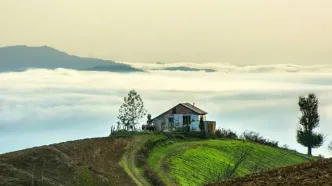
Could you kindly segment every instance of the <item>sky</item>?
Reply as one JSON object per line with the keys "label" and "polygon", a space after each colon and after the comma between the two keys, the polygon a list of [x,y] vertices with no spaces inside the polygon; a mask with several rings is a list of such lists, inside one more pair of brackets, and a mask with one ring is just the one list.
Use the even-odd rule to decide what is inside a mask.
{"label": "sky", "polygon": [[81,56],[96,57],[118,61],[141,62],[163,62],[167,63],[176,62],[225,63],[240,65],[293,64],[302,65],[325,64],[331,64],[332,32],[332,0],[277,0],[252,0],[248,1],[238,0],[144,0],[39,0],[0,0],[0,46],[19,45],[40,46],[47,45],[69,53]]}
{"label": "sky", "polygon": [[[323,132],[326,137],[326,142],[321,148],[312,150],[314,154],[331,155],[326,146],[331,139],[332,97],[332,34],[332,0],[247,0],[104,0],[0,0],[0,46],[26,45],[31,46],[49,46],[68,53],[83,57],[92,57],[123,62],[146,70],[147,72],[132,73],[90,72],[65,69],[32,69],[22,72],[12,72],[0,73],[0,153],[8,152],[41,145],[85,138],[107,136],[111,125],[116,124],[116,116],[120,105],[130,89],[136,89],[141,95],[149,112],[154,116],[181,102],[192,102],[208,112],[208,120],[215,120],[219,128],[229,128],[240,133],[246,130],[255,131],[270,139],[279,141],[281,145],[286,144],[304,154],[307,150],[296,142],[295,133],[298,123],[299,112],[297,103],[298,97],[312,92],[316,93],[320,101],[319,112],[322,120],[316,132]],[[216,69],[214,73],[200,72],[170,72],[158,70],[170,66],[179,66]]]}
{"label": "sky", "polygon": [[299,96],[314,92],[319,99],[320,126],[314,131],[323,133],[326,138],[324,145],[320,148],[312,150],[314,155],[322,154],[327,157],[332,155],[327,148],[328,143],[332,140],[332,85],[332,74],[328,72],[251,72],[243,71],[241,67],[229,73],[221,72],[172,72],[147,69],[147,72],[129,73],[120,73],[81,71],[62,69],[49,70],[45,69],[32,69],[22,72],[14,72],[0,73],[0,153],[4,153],[37,146],[86,138],[108,136],[112,125],[116,124],[118,110],[129,90],[134,89],[141,95],[146,109],[155,117],[181,102],[195,102],[196,106],[208,112],[207,120],[217,121],[217,128],[231,129],[239,134],[247,130],[258,132],[266,138],[278,141],[280,146],[286,144],[291,148],[303,153],[307,152],[306,148],[296,142],[296,131],[300,114],[297,103]]}

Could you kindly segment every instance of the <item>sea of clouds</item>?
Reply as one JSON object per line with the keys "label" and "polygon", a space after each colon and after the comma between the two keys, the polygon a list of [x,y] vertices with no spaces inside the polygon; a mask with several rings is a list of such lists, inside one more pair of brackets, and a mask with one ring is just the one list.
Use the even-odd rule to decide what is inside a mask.
{"label": "sea of clouds", "polygon": [[[195,102],[196,106],[208,112],[207,120],[217,120],[218,127],[229,128],[240,133],[246,130],[256,131],[268,138],[279,141],[281,145],[287,144],[292,148],[305,153],[307,149],[296,143],[295,137],[299,114],[297,102],[298,96],[313,92],[317,94],[320,102],[319,112],[321,117],[320,127],[316,131],[323,132],[327,137],[327,142],[320,148],[313,151],[315,155],[321,154],[328,156],[327,144],[331,140],[332,128],[331,122],[332,116],[332,79],[331,66],[325,65],[306,67],[293,66],[285,69],[287,65],[259,66],[233,66],[231,70],[220,70],[228,64],[207,64],[194,66],[188,63],[178,64],[174,66],[186,66],[196,68],[212,68],[218,70],[217,72],[189,72],[150,70],[165,67],[164,64],[133,63],[132,65],[148,70],[146,72],[130,73],[122,73],[79,71],[64,69],[49,70],[45,69],[32,69],[22,72],[16,72],[0,73],[0,153],[8,152],[36,146],[84,138],[107,136],[110,131],[110,126],[116,123],[116,117],[124,96],[132,89],[136,89],[140,94],[149,113],[155,116],[168,109],[180,102]],[[279,70],[267,70],[275,67]]]}
{"label": "sea of clouds", "polygon": [[219,72],[224,72],[228,73],[232,72],[243,73],[260,73],[267,72],[271,73],[286,72],[320,72],[324,73],[328,72],[332,72],[332,64],[324,64],[305,66],[298,65],[292,64],[284,64],[262,65],[247,65],[241,66],[228,63],[215,62],[199,63],[192,62],[166,63],[159,62],[155,63],[143,63],[121,62],[123,63],[131,65],[137,68],[147,69],[154,70],[159,70],[170,67],[187,67],[199,69],[210,69],[215,70]]}

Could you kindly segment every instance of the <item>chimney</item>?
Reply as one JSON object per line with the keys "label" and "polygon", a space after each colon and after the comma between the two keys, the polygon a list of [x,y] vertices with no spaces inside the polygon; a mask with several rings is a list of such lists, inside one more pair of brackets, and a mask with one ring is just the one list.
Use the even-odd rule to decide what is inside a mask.
{"label": "chimney", "polygon": [[195,102],[193,102],[193,106],[195,107]]}

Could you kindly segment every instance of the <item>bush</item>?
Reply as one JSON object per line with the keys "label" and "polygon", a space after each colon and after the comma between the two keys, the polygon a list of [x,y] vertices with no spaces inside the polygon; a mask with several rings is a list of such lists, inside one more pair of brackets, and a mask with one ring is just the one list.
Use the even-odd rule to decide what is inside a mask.
{"label": "bush", "polygon": [[258,143],[265,145],[271,146],[274,147],[278,147],[278,143],[280,142],[276,141],[270,140],[263,137],[259,135],[260,134],[252,131],[245,131],[242,135],[241,137],[242,139]]}
{"label": "bush", "polygon": [[287,150],[290,150],[289,146],[286,144],[285,144],[281,147]]}
{"label": "bush", "polygon": [[144,131],[145,130],[150,131],[154,131],[154,125],[142,125],[142,130]]}
{"label": "bush", "polygon": [[139,131],[135,131],[119,130],[116,130],[112,131],[109,137],[132,137],[134,136],[147,134],[149,132]]}
{"label": "bush", "polygon": [[93,180],[90,175],[89,172],[90,171],[86,168],[83,168],[80,176],[78,181],[78,185],[83,186],[92,186],[94,185]]}
{"label": "bush", "polygon": [[233,139],[237,139],[238,137],[236,133],[237,132],[234,132],[229,129],[228,130],[222,129],[217,129],[215,133],[218,138],[226,138]]}
{"label": "bush", "polygon": [[149,179],[152,184],[152,185],[156,185],[161,186],[165,185],[162,181],[158,175],[150,166],[146,165],[143,166],[144,173],[147,178],[149,178]]}
{"label": "bush", "polygon": [[183,134],[187,137],[190,137],[204,139],[206,138],[205,135],[202,135],[202,132],[187,132]]}
{"label": "bush", "polygon": [[149,179],[153,186],[154,185],[163,186],[165,185],[162,181],[161,179],[155,171],[148,165],[147,160],[150,153],[150,150],[154,147],[160,145],[171,143],[171,141],[177,138],[170,134],[171,135],[164,135],[166,136],[162,138],[157,140],[150,140],[146,142],[143,146],[137,153],[135,159],[137,166],[141,167],[143,170],[145,176]]}

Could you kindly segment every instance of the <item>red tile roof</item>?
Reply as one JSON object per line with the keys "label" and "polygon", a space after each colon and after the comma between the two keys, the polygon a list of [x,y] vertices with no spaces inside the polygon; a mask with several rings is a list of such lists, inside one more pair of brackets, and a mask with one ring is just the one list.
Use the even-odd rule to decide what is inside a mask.
{"label": "red tile roof", "polygon": [[[191,110],[200,115],[203,115],[208,114],[208,113],[204,111],[189,103],[181,103],[173,107],[174,108],[179,105],[182,105],[187,108]],[[153,120],[164,114],[170,110],[167,110],[167,111],[161,114],[156,117],[153,118],[152,120]]]}
{"label": "red tile roof", "polygon": [[204,111],[189,103],[181,103],[182,105],[190,109],[198,114],[203,115],[208,113]]}

